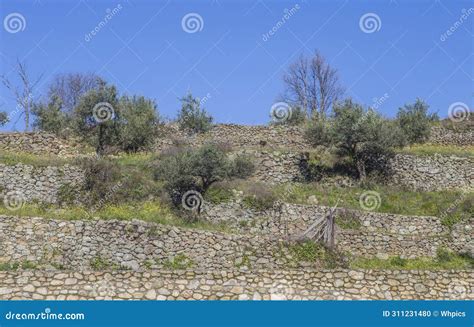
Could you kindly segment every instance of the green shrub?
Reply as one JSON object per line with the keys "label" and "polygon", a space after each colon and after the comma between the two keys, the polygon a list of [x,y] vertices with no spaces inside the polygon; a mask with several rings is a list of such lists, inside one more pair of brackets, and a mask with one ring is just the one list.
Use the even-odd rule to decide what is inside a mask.
{"label": "green shrub", "polygon": [[59,205],[70,205],[75,204],[76,200],[80,200],[80,194],[81,190],[78,186],[67,183],[60,186],[57,193],[57,198]]}
{"label": "green shrub", "polygon": [[295,244],[290,245],[289,250],[290,254],[299,262],[315,262],[319,259],[324,258],[325,252],[324,247],[317,243],[312,241],[307,241],[303,242],[299,242]]}
{"label": "green shrub", "polygon": [[209,201],[216,204],[228,202],[232,199],[233,195],[232,191],[226,183],[220,182],[222,183],[217,183],[211,186],[208,190],[205,195],[205,200]]}
{"label": "green shrub", "polygon": [[120,184],[121,171],[120,167],[114,162],[108,159],[102,158],[86,158],[79,161],[80,165],[84,172],[84,176],[83,191],[89,204],[98,207],[110,202],[114,202],[115,192],[123,186]]}
{"label": "green shrub", "polygon": [[32,112],[36,117],[33,126],[43,131],[49,132],[55,134],[59,136],[67,136],[67,132],[71,126],[71,117],[64,112],[62,107],[62,103],[60,97],[53,95],[50,100],[48,104],[40,103],[33,105]]}
{"label": "green shrub", "polygon": [[244,179],[249,177],[254,173],[255,169],[255,165],[251,157],[245,156],[237,156],[231,162],[230,173],[233,177],[238,178]]}
{"label": "green shrub", "polygon": [[437,249],[436,258],[437,261],[441,263],[448,263],[454,260],[456,256],[453,252],[447,249],[441,247]]}
{"label": "green shrub", "polygon": [[429,106],[425,102],[418,98],[414,104],[406,105],[398,110],[397,117],[397,121],[400,127],[403,130],[403,134],[409,144],[422,143],[429,139],[432,123],[433,121],[438,120],[437,115],[428,113]]}
{"label": "green shrub", "polygon": [[203,133],[207,131],[211,128],[213,119],[206,111],[207,110],[201,108],[201,103],[199,99],[194,97],[189,92],[185,97],[181,98],[182,106],[177,120],[179,125],[181,129],[189,131],[193,133]]}
{"label": "green shrub", "polygon": [[407,265],[407,259],[402,258],[399,256],[397,256],[390,259],[390,264],[392,264],[394,266],[402,267],[406,267]]}

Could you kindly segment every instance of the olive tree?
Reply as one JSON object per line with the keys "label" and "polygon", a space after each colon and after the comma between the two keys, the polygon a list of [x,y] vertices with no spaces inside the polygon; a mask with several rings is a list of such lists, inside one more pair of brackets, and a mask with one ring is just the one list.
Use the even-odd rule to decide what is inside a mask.
{"label": "olive tree", "polygon": [[189,131],[193,133],[202,133],[207,131],[211,128],[213,119],[206,111],[204,108],[201,108],[201,101],[197,98],[193,97],[191,93],[188,93],[186,96],[180,99],[182,104],[180,112],[179,112],[177,121],[181,129]]}
{"label": "olive tree", "polygon": [[94,147],[98,156],[103,155],[107,147],[119,144],[120,115],[121,115],[118,96],[115,86],[108,85],[102,81],[98,89],[94,89],[90,91],[82,97],[79,103],[74,110],[73,125],[75,133]]}
{"label": "olive tree", "polygon": [[182,196],[188,191],[197,191],[203,196],[211,185],[217,182],[229,179],[238,178],[245,178],[252,174],[254,169],[254,165],[250,159],[242,156],[229,157],[223,148],[214,144],[206,144],[196,149],[190,148],[173,148],[162,154],[158,160],[155,169],[155,178],[165,182],[165,187],[172,200],[175,205],[181,204]]}
{"label": "olive tree", "polygon": [[309,141],[314,145],[321,145],[334,147],[338,156],[349,158],[357,172],[360,179],[365,180],[368,171],[374,171],[379,169],[383,169],[387,159],[392,155],[395,147],[403,145],[402,133],[395,122],[386,119],[372,109],[365,110],[361,105],[355,103],[351,100],[347,100],[333,107],[334,114],[325,122],[316,122],[306,131],[306,135]]}

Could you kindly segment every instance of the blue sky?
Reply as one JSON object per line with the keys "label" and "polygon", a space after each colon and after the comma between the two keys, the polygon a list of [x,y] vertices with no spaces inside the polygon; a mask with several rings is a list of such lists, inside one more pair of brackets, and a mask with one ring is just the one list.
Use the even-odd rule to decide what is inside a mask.
{"label": "blue sky", "polygon": [[[474,12],[468,11],[467,18],[462,19],[463,10],[474,6],[471,1],[407,1],[397,0],[361,1],[182,1],[121,0],[116,1],[40,0],[21,1],[1,0],[0,11],[3,24],[0,34],[0,63],[2,73],[14,78],[11,69],[17,57],[24,59],[33,75],[44,74],[38,90],[33,96],[39,99],[54,74],[69,72],[95,72],[117,86],[122,93],[143,95],[156,99],[161,116],[173,118],[180,107],[179,98],[189,90],[197,97],[206,97],[205,106],[220,123],[264,124],[268,122],[270,109],[283,89],[282,76],[286,68],[302,53],[308,54],[318,48],[338,71],[347,96],[369,107],[378,101],[378,109],[388,116],[394,116],[398,107],[419,97],[425,100],[443,117],[447,116],[448,108],[453,102],[464,102],[472,108],[474,68],[473,60]],[[182,26],[183,17],[190,13],[199,14],[198,31],[187,33]],[[1,87],[0,109],[12,112],[16,104],[5,88]],[[8,14],[21,14],[20,28],[11,33],[5,26]],[[369,14],[378,19],[373,30],[360,27],[361,16]],[[115,8],[115,15],[102,25],[107,13]],[[285,10],[293,9],[291,17],[284,19]],[[274,27],[276,32],[268,38],[263,36]],[[14,129],[11,122],[4,130]],[[89,33],[97,27],[96,36]],[[445,34],[450,28],[455,30],[449,35]],[[14,127],[23,128],[21,121]]]}

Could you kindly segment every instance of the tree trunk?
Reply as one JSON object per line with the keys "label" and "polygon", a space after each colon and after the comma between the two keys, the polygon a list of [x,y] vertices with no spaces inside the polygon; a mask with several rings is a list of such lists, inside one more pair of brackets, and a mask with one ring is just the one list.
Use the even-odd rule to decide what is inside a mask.
{"label": "tree trunk", "polygon": [[96,151],[97,156],[100,157],[103,155],[104,151],[104,139],[103,141],[104,135],[103,127],[100,123],[98,127],[99,129],[98,138],[98,142],[97,146]]}
{"label": "tree trunk", "polygon": [[359,176],[359,178],[361,181],[365,181],[366,179],[366,171],[364,162],[360,160],[357,160],[357,163],[356,163]]}

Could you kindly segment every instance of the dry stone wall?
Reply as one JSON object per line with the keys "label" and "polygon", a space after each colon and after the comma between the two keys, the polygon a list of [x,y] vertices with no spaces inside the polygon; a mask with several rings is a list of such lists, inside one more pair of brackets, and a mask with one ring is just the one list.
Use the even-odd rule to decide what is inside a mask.
{"label": "dry stone wall", "polygon": [[[407,187],[418,190],[428,191],[450,189],[460,189],[469,191],[474,189],[474,158],[438,156],[420,157],[408,155],[397,155],[392,163],[393,174],[386,183]],[[4,189],[0,195],[5,196],[6,192],[16,194],[27,201],[37,200],[41,202],[53,203],[57,201],[57,193],[61,186],[66,184],[77,185],[83,183],[83,171],[76,166],[65,165],[61,166],[38,167],[22,164],[18,164],[13,166],[0,164],[0,189]],[[305,164],[308,156],[304,153],[291,153],[274,151],[244,150],[239,152],[253,157],[257,168],[251,179],[255,181],[274,184],[303,181],[305,176]]]}
{"label": "dry stone wall", "polygon": [[216,142],[226,144],[234,148],[256,148],[268,150],[275,149],[291,149],[295,151],[308,149],[310,146],[304,138],[304,129],[297,126],[269,126],[259,125],[255,126],[231,124],[218,124],[213,126],[207,133],[201,134],[187,134],[179,129],[177,125],[172,124],[163,126],[161,137],[156,141],[155,150],[160,151],[170,147],[174,144],[187,144],[191,146],[198,146],[208,142]]}
{"label": "dry stone wall", "polygon": [[131,269],[135,270],[147,268],[161,268],[169,266],[190,267],[197,269],[231,269],[245,264],[254,268],[284,268],[286,263],[279,255],[279,243],[256,237],[173,227],[140,221],[94,220],[69,221],[51,220],[40,218],[20,218],[8,216],[0,216],[0,263],[19,263],[28,261],[47,268],[61,267],[78,270],[86,270],[92,267],[101,268]]}
{"label": "dry stone wall", "polygon": [[308,158],[306,153],[273,151],[253,150],[243,150],[236,153],[248,156],[255,162],[255,171],[252,177],[251,175],[252,180],[273,184],[303,181],[305,175],[304,168]]}
{"label": "dry stone wall", "polygon": [[389,179],[389,183],[408,187],[413,189],[430,191],[434,190],[453,189],[474,189],[474,157],[440,156],[442,155],[426,156],[398,155],[391,161],[392,174]]}
{"label": "dry stone wall", "polygon": [[[156,150],[160,151],[173,145],[173,143],[186,143],[193,146],[197,146],[209,141],[225,143],[237,148],[263,148],[290,149],[294,151],[311,149],[311,145],[306,140],[304,136],[305,128],[302,126],[277,126],[257,125],[253,126],[232,124],[216,124],[208,132],[203,134],[189,135],[182,131],[174,124],[163,126],[161,136],[156,143]],[[446,145],[469,146],[474,145],[474,132],[470,130],[457,131],[452,129],[436,126],[432,128],[430,137],[428,142],[434,144]]]}
{"label": "dry stone wall", "polygon": [[428,142],[435,144],[446,145],[469,146],[474,146],[474,129],[469,130],[467,129],[462,131],[458,131],[446,128],[440,127],[433,127],[431,130],[431,134]]}
{"label": "dry stone wall", "polygon": [[0,194],[6,203],[17,203],[28,202],[36,200],[40,202],[49,203],[53,203],[57,202],[57,196],[58,192],[63,185],[69,185],[73,186],[82,184],[84,180],[84,173],[76,167],[68,165],[59,166],[36,167],[23,164],[9,165],[0,164]]}
{"label": "dry stone wall", "polygon": [[[337,228],[336,235],[336,242],[339,249],[359,256],[387,258],[391,256],[400,256],[405,258],[426,257],[435,257],[438,248],[443,247],[461,253],[467,253],[474,257],[474,235],[473,230],[474,220],[461,223],[454,226],[452,230],[441,224],[441,220],[437,217],[411,216],[342,209],[336,210],[337,223],[343,219],[352,224],[352,229]],[[289,239],[299,236],[318,218],[327,215],[329,207],[278,203],[273,208],[263,211],[257,211],[247,207],[241,200],[218,204],[207,204],[203,206],[203,217],[214,223],[225,223],[242,233]]]}
{"label": "dry stone wall", "polygon": [[474,299],[473,287],[474,283],[474,273],[470,271],[434,271],[342,270],[311,270],[301,271],[291,270],[287,271],[271,270],[247,271],[243,270],[193,271],[186,270],[174,271],[155,270],[143,272],[74,272],[32,271],[0,272],[0,300],[28,299],[68,300],[89,299],[158,300],[191,300],[212,299],[229,300],[324,299],[328,300],[359,299],[389,300],[414,299],[449,300]]}
{"label": "dry stone wall", "polygon": [[25,152],[40,155],[56,155],[66,157],[74,156],[78,154],[77,150],[74,149],[73,146],[69,144],[65,141],[51,134],[47,133],[27,132],[29,133],[0,133],[0,149],[15,152]]}

